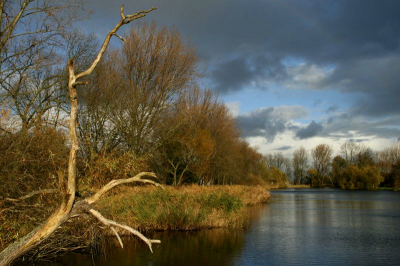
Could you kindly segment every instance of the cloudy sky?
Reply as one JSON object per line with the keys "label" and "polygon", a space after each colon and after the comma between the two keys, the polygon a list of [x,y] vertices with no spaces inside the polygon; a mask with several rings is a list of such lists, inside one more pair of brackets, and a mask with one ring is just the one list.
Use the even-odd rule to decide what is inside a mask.
{"label": "cloudy sky", "polygon": [[160,25],[173,25],[197,47],[201,64],[207,68],[201,85],[214,89],[240,122],[243,137],[253,146],[257,146],[261,153],[281,152],[290,156],[296,148],[302,146],[309,150],[321,143],[331,144],[337,152],[341,144],[347,141],[362,142],[375,150],[382,150],[400,138],[400,0],[345,0],[341,1],[311,0],[115,0],[92,0],[87,7],[94,12],[84,26],[89,31],[94,31],[101,39],[119,20],[119,7],[125,3],[125,13],[132,13],[155,6],[157,10],[148,15],[146,19],[155,21]]}

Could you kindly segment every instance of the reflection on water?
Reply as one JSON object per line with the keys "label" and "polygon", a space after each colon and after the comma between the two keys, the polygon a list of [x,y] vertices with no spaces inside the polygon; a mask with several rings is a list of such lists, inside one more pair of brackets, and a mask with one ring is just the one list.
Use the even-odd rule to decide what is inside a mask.
{"label": "reflection on water", "polygon": [[[147,246],[135,238],[127,237],[123,239],[125,249],[121,249],[117,241],[112,240],[108,249],[106,257],[95,258],[94,263],[99,266],[106,265],[222,265],[232,265],[235,254],[240,253],[243,247],[243,234],[241,230],[216,230],[206,230],[194,232],[165,232],[145,233],[153,239],[161,239],[162,245],[154,245],[153,249],[154,253],[150,252]],[[91,255],[79,254],[72,256],[67,256],[59,265],[93,265]]]}
{"label": "reflection on water", "polygon": [[[362,191],[345,191],[330,189],[307,189],[297,190],[273,190],[270,204],[249,209],[251,219],[248,228],[241,230],[211,230],[196,232],[171,232],[153,233],[152,238],[162,239],[162,244],[155,247],[152,255],[145,245],[137,240],[124,239],[125,246],[123,250],[118,247],[116,242],[111,244],[106,258],[97,258],[94,265],[260,265],[400,265],[400,193],[381,191],[376,192]],[[61,265],[93,265],[90,255],[71,255],[66,258]]]}
{"label": "reflection on water", "polygon": [[273,191],[271,196],[272,200],[268,207],[262,210],[261,218],[258,223],[253,225],[245,235],[245,249],[241,258],[236,265],[257,265],[261,262],[271,265],[400,265],[400,194],[391,192],[347,191],[328,189],[321,190],[283,190]]}

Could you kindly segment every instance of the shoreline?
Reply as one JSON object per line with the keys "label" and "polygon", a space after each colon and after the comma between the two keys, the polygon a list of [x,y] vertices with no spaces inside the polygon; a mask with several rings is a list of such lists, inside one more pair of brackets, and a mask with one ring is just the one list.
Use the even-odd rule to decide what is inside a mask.
{"label": "shoreline", "polygon": [[311,188],[311,186],[309,185],[295,185],[279,186],[273,186],[273,185],[269,187],[271,190],[274,189],[288,189],[292,188],[301,189],[305,188],[303,189]]}
{"label": "shoreline", "polygon": [[[101,213],[106,218],[131,227],[145,235],[152,231],[198,231],[212,229],[240,229],[246,227],[250,218],[248,207],[267,203],[270,198],[270,189],[265,186],[242,186],[238,185],[228,186],[205,186],[191,185],[193,186],[172,187],[168,186],[163,189],[150,186],[128,186],[117,188],[101,199],[93,207]],[[114,235],[91,217],[79,217],[65,224],[48,239],[40,244],[37,249],[21,257],[21,261],[34,261],[49,258],[54,258],[72,251],[80,251],[101,254],[108,238]],[[135,236],[117,228],[118,233],[122,236]]]}

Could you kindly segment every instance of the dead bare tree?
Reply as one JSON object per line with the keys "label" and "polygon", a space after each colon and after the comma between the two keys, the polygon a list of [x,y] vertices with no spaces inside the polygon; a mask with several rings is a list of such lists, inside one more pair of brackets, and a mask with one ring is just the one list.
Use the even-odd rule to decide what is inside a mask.
{"label": "dead bare tree", "polygon": [[150,249],[153,243],[160,243],[160,241],[148,239],[139,232],[129,227],[105,218],[98,212],[92,208],[92,204],[107,192],[116,186],[126,183],[139,182],[157,185],[159,184],[147,179],[141,179],[145,176],[155,177],[155,173],[143,172],[131,178],[111,181],[91,197],[76,202],[77,179],[76,176],[76,162],[79,145],[77,135],[77,121],[78,109],[77,86],[87,84],[82,79],[91,74],[99,62],[107,48],[112,36],[115,36],[123,40],[117,33],[120,27],[135,20],[143,17],[155,9],[144,10],[131,15],[124,15],[123,5],[120,12],[121,19],[111,31],[107,35],[96,58],[91,65],[84,71],[77,74],[75,72],[73,60],[69,60],[68,64],[69,76],[68,87],[71,104],[70,115],[69,131],[71,146],[68,165],[68,177],[65,191],[61,191],[63,198],[59,208],[55,210],[45,223],[38,227],[28,234],[4,249],[0,254],[0,266],[11,264],[16,259],[38,245],[54,233],[57,228],[71,218],[77,217],[86,214],[91,214],[112,230],[122,244],[119,236],[114,227],[120,227],[136,235],[146,242]]}

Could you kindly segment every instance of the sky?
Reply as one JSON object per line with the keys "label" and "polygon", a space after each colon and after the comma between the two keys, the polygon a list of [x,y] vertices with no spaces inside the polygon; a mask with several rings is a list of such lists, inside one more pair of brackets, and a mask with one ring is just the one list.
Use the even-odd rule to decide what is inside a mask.
{"label": "sky", "polygon": [[224,0],[112,0],[91,0],[86,7],[94,13],[82,24],[86,31],[95,33],[100,41],[120,19],[119,11],[120,5],[125,4],[125,14],[156,7],[145,19],[161,25],[174,26],[198,48],[199,64],[204,70],[204,76],[200,82],[203,87],[212,89],[220,98],[238,120],[243,137],[262,154],[280,152],[289,157],[301,146],[309,150],[320,144],[330,144],[338,154],[341,144],[350,141],[361,143],[377,151],[387,148],[400,138],[400,1],[396,0]]}

